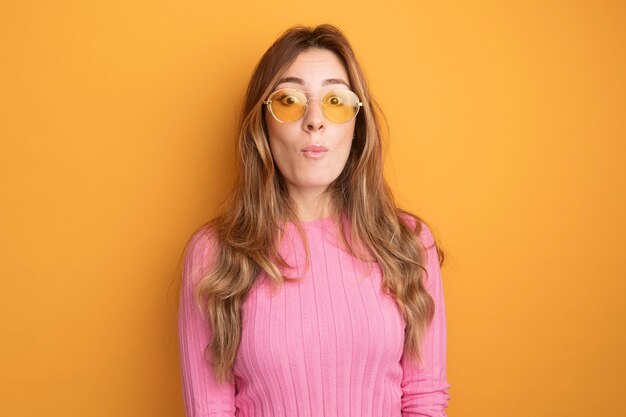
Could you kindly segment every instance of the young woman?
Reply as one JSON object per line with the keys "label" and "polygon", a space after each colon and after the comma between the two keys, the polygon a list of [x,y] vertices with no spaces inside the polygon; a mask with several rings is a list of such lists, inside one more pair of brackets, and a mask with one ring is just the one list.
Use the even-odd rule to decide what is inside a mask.
{"label": "young woman", "polygon": [[238,135],[239,177],[222,215],[199,228],[186,246],[179,314],[179,338],[185,407],[188,417],[377,417],[444,416],[449,398],[446,371],[446,322],[440,268],[444,256],[423,220],[397,208],[383,176],[381,115],[372,98],[362,71],[347,38],[334,26],[322,25],[312,28],[298,26],[288,30],[267,50],[257,65],[248,86]]}

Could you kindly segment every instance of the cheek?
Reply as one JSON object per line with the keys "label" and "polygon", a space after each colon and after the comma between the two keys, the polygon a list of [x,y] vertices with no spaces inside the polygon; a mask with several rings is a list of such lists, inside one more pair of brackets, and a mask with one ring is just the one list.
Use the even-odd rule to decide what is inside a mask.
{"label": "cheek", "polygon": [[348,128],[347,128],[345,132],[343,132],[342,137],[343,138],[340,144],[339,145],[343,152],[345,157],[345,159],[347,159],[350,153],[352,146],[354,131],[354,125]]}
{"label": "cheek", "polygon": [[281,170],[284,165],[288,154],[288,148],[286,144],[280,139],[278,139],[274,136],[270,136],[269,145],[273,161]]}
{"label": "cheek", "polygon": [[294,147],[295,145],[293,140],[289,139],[293,137],[293,133],[290,132],[290,126],[286,126],[276,123],[279,126],[268,124],[268,135],[269,147],[274,161],[281,172],[285,170],[289,164],[292,158],[291,156],[295,151]]}
{"label": "cheek", "polygon": [[283,146],[284,140],[282,133],[281,125],[273,119],[271,115],[266,114],[265,118],[266,122],[269,147],[273,156],[276,152],[280,152],[281,147]]}

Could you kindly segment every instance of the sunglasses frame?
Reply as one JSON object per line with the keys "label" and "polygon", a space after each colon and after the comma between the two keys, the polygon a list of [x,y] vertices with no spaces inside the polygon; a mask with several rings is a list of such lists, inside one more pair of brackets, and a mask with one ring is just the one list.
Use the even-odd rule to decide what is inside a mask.
{"label": "sunglasses frame", "polygon": [[[317,97],[306,97],[305,93],[314,92],[310,90],[301,90],[290,87],[286,87],[274,91],[269,95],[268,99],[262,102],[266,105],[274,119],[281,123],[291,123],[301,119],[305,115],[311,100],[319,100],[321,112],[326,120],[335,124],[341,124],[348,123],[356,117],[363,105],[363,103],[355,92],[349,89],[341,88],[329,90],[321,98]],[[334,91],[346,91],[353,94],[356,98],[357,102],[356,112],[351,118],[343,122],[334,122],[327,117],[325,113],[324,108],[321,104],[322,100],[325,96]],[[270,98],[271,97],[278,92],[285,90],[293,90],[304,94],[306,101],[304,107],[304,111],[300,117],[291,121],[281,121],[274,113],[271,105],[272,101]]]}

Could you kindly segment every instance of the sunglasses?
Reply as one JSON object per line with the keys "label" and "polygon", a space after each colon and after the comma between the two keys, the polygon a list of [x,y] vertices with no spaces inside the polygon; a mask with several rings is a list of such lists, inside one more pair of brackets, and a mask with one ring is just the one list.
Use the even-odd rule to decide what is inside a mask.
{"label": "sunglasses", "polygon": [[[273,92],[263,104],[267,105],[270,112],[275,119],[282,123],[286,123],[293,122],[301,118],[305,115],[309,102],[315,98],[307,98],[304,91],[291,88],[284,88]],[[327,92],[320,100],[321,111],[325,118],[334,123],[340,124],[348,122],[355,118],[363,104],[355,93],[346,89],[336,89]]]}

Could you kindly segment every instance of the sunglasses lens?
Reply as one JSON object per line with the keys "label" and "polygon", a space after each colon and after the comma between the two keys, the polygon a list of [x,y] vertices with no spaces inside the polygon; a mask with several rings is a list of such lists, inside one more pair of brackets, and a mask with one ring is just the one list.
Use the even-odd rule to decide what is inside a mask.
{"label": "sunglasses lens", "polygon": [[271,102],[271,112],[276,118],[283,122],[291,122],[297,120],[303,116],[306,110],[306,104],[307,100],[305,95],[300,91],[293,89],[281,89],[272,94],[269,99]]}
{"label": "sunglasses lens", "polygon": [[359,111],[359,102],[358,98],[354,92],[347,90],[333,90],[326,94],[322,100],[322,109],[326,118],[335,123],[344,123],[353,119]]}

